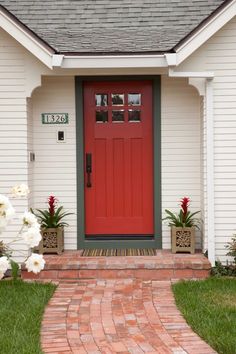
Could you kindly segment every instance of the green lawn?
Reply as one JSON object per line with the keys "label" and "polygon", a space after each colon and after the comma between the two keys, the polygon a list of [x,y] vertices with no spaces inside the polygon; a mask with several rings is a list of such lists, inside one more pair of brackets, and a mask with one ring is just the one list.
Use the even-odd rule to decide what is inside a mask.
{"label": "green lawn", "polygon": [[210,278],[203,281],[187,281],[174,284],[173,289],[178,307],[193,330],[197,333],[216,350],[219,354],[236,354],[236,278]]}
{"label": "green lawn", "polygon": [[42,353],[40,346],[40,327],[44,308],[55,290],[55,286],[51,284],[25,283],[19,280],[15,282],[6,280],[7,281],[0,281],[0,354],[37,354]]}

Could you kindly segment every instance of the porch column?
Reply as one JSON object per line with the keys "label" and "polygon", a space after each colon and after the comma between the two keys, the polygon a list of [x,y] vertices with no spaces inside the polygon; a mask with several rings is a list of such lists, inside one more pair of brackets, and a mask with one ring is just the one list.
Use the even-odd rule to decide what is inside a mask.
{"label": "porch column", "polygon": [[206,127],[206,195],[207,199],[206,203],[207,227],[208,253],[208,257],[212,265],[216,264],[215,263],[215,213],[214,184],[214,125],[213,102],[213,78],[207,78],[205,85],[205,107],[206,121],[205,119]]}
{"label": "porch column", "polygon": [[206,228],[207,238],[208,258],[212,265],[216,264],[215,263],[215,215],[214,211],[215,207],[214,192],[214,126],[213,103],[213,84],[214,72],[183,72],[175,71],[170,66],[169,71],[169,76],[174,77],[184,77],[189,79],[189,84],[195,86],[201,96],[202,95],[204,98],[204,112],[205,118],[206,140],[205,146],[206,150],[206,167],[204,172],[206,180],[206,209],[204,212],[204,216]]}
{"label": "porch column", "polygon": [[203,125],[203,159],[206,158],[206,164],[204,165],[203,178],[204,218],[204,226],[205,230],[204,237],[207,238],[207,242],[208,258],[212,265],[216,264],[215,263],[215,218],[214,179],[214,125],[213,102],[213,76],[209,74],[209,77],[189,77],[189,84],[195,87],[198,91],[200,96],[202,96],[204,104],[203,115],[204,120]]}

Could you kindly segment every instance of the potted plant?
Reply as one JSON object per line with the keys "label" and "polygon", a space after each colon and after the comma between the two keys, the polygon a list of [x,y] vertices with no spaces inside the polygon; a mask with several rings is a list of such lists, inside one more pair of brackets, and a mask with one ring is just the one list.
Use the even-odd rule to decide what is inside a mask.
{"label": "potted plant", "polygon": [[167,220],[168,224],[171,228],[171,239],[172,251],[173,253],[180,252],[189,252],[193,254],[195,250],[195,228],[198,227],[199,219],[194,217],[201,211],[197,211],[192,214],[189,210],[190,199],[187,197],[181,198],[181,207],[178,213],[174,213],[166,209],[165,211],[167,215],[163,220]]}
{"label": "potted plant", "polygon": [[38,246],[39,253],[54,253],[61,254],[64,249],[64,227],[69,225],[64,221],[63,221],[65,217],[72,214],[64,211],[63,206],[57,207],[56,205],[58,201],[56,197],[51,194],[48,199],[48,210],[35,209],[35,210],[31,209],[31,211],[38,219],[41,226],[41,231],[42,239]]}

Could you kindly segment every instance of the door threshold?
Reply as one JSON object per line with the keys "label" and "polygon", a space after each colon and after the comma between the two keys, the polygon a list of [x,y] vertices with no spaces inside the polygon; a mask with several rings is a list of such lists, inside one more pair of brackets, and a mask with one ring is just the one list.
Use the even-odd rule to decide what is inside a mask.
{"label": "door threshold", "polygon": [[124,241],[128,240],[128,241],[150,240],[154,240],[154,235],[137,235],[133,234],[135,235],[85,235],[85,240],[88,241],[100,241],[98,240],[105,241]]}

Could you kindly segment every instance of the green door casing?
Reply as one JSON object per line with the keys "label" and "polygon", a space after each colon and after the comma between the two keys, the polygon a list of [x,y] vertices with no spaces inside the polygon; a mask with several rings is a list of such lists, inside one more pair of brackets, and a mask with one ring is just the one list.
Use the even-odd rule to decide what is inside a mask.
{"label": "green door casing", "polygon": [[[149,247],[161,248],[162,243],[161,236],[161,154],[160,111],[160,104],[161,100],[160,93],[160,77],[117,77],[98,79],[100,78],[75,77],[76,103],[76,129],[77,151],[77,205],[78,215],[77,219],[78,241],[78,249],[87,248],[123,248],[132,247],[134,248]],[[151,110],[153,110],[153,134],[151,141],[153,138],[153,172],[153,176],[154,185],[153,191],[154,209],[152,204],[154,219],[154,233],[153,237],[145,238],[145,235],[135,237],[135,231],[130,238],[98,238],[85,237],[85,198],[84,187],[88,183],[87,179],[86,166],[91,157],[86,155],[84,147],[85,143],[84,139],[85,130],[84,111],[86,111],[86,107],[84,107],[84,87],[89,86],[89,81],[98,83],[98,86],[103,86],[103,84],[99,85],[99,82],[109,82],[108,87],[112,87],[112,82],[116,88],[116,82],[122,82],[125,88],[125,81],[127,81],[127,87],[132,80],[134,82],[138,80],[140,83],[144,80],[151,80],[153,93],[150,99],[150,104],[153,99]],[[117,119],[121,119],[119,112],[115,112]],[[138,120],[137,112],[130,112],[137,115],[133,118]],[[103,118],[98,113],[98,119]],[[128,120],[127,116],[125,119]],[[149,94],[151,95],[151,90]]]}

